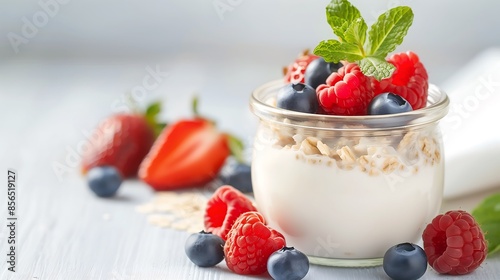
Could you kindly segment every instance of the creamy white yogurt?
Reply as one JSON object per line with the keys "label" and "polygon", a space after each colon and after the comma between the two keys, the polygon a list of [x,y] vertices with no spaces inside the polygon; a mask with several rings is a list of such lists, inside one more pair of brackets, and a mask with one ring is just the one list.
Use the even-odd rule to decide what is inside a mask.
{"label": "creamy white yogurt", "polygon": [[382,173],[371,175],[356,164],[351,170],[342,170],[333,159],[323,155],[304,155],[302,151],[267,145],[258,145],[254,146],[252,169],[253,188],[258,209],[265,217],[270,226],[276,229],[285,236],[288,246],[293,246],[310,256],[341,259],[354,259],[381,258],[388,248],[401,242],[417,242],[425,226],[439,211],[443,190],[443,161],[439,160],[433,165],[425,164],[422,156],[414,165],[401,167],[388,174]]}

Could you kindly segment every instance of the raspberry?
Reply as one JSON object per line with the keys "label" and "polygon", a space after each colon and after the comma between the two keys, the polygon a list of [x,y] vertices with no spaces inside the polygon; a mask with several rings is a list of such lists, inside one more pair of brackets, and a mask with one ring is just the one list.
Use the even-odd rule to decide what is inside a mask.
{"label": "raspberry", "polygon": [[312,54],[309,54],[309,50],[305,49],[294,62],[287,67],[284,67],[284,79],[285,83],[305,83],[305,79],[304,77],[307,66],[314,60],[319,57]]}
{"label": "raspberry", "polygon": [[412,106],[413,110],[417,110],[426,106],[428,93],[428,73],[416,54],[410,51],[405,53],[393,54],[387,61],[395,65],[396,69],[391,77],[382,80],[379,82],[372,78],[372,85],[376,96],[377,95],[382,93],[391,92],[400,95],[408,101]]}
{"label": "raspberry", "polygon": [[236,221],[227,235],[227,239],[224,248],[226,262],[229,269],[238,274],[261,274],[267,271],[267,261],[272,253],[284,247],[286,243],[282,234],[277,231],[266,226],[263,216],[257,212],[248,212],[241,215]]}
{"label": "raspberry", "polygon": [[241,192],[229,185],[225,185],[217,189],[211,198],[208,200],[204,217],[205,230],[219,236],[224,240],[226,240],[226,236],[236,219],[243,213],[251,211],[257,211],[252,202]]}
{"label": "raspberry", "polygon": [[469,273],[475,270],[485,260],[487,253],[487,248],[484,236],[478,224],[470,214],[464,211],[459,210],[457,211],[449,211],[434,218],[430,224],[428,224],[423,233],[424,249],[427,255],[429,264],[439,273],[443,274],[460,275]]}
{"label": "raspberry", "polygon": [[369,102],[373,99],[373,92],[371,86],[371,80],[362,73],[360,67],[354,63],[348,63],[339,69],[337,73],[333,73],[326,79],[326,84],[318,86],[316,91],[320,105],[324,111],[329,114],[344,115],[366,115]]}

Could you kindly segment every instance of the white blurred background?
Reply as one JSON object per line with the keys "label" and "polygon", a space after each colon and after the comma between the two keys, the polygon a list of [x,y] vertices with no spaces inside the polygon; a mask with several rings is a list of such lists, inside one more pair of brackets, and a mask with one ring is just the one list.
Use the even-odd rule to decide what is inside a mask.
{"label": "white blurred background", "polygon": [[[89,0],[12,0],[2,2],[0,12],[0,32],[2,39],[0,43],[0,53],[3,59],[39,59],[78,58],[98,60],[109,59],[142,59],[146,57],[164,58],[188,55],[198,59],[208,56],[237,63],[250,57],[258,57],[263,61],[285,63],[302,48],[315,46],[318,41],[330,37],[331,33],[324,16],[324,8],[329,1],[281,0],[152,0],[148,1],[112,0],[107,1]],[[419,52],[424,60],[438,59],[449,62],[466,60],[482,49],[500,43],[500,37],[495,35],[500,24],[500,18],[497,13],[499,5],[498,1],[488,0],[475,1],[453,0],[384,0],[370,1],[352,0],[353,4],[359,7],[368,22],[373,22],[382,11],[397,5],[410,5],[415,11],[415,21],[401,49],[413,49]],[[33,23],[41,23],[35,36],[19,47],[19,54],[15,53],[7,37],[10,31],[22,35],[23,17]],[[44,11],[42,3],[58,3],[56,10],[46,22],[37,12]]]}
{"label": "white blurred background", "polygon": [[[247,67],[247,61],[262,65],[268,72],[259,71],[254,78],[256,82],[277,77],[280,73],[280,65],[287,64],[302,48],[312,48],[321,40],[331,37],[331,32],[325,20],[324,8],[329,1],[281,0],[152,0],[148,1],[112,0],[107,1],[89,0],[12,0],[2,2],[0,12],[0,35],[0,54],[3,61],[8,63],[41,60],[46,61],[80,59],[89,64],[95,63],[104,64],[119,61],[140,61],[154,60],[164,63],[174,72],[177,65],[185,61],[198,66],[200,71],[210,74],[213,68],[228,67],[234,74],[239,69]],[[427,64],[435,82],[445,79],[455,67],[459,66],[483,49],[500,43],[500,37],[496,36],[500,21],[497,11],[500,6],[497,1],[489,0],[474,1],[456,0],[384,0],[370,1],[352,0],[353,4],[359,7],[368,22],[373,22],[382,11],[397,5],[409,5],[414,9],[415,15],[414,23],[404,43],[398,50],[414,49]],[[27,24],[25,20],[35,24],[38,30],[33,36],[14,48],[8,37],[11,32],[22,36],[22,27]],[[45,21],[40,12],[47,14],[42,6],[50,6],[49,10],[54,11]],[[272,72],[273,67],[276,72],[275,77],[261,76]],[[48,4],[44,5],[40,3],[55,3],[58,7]]]}
{"label": "white blurred background", "polygon": [[[167,73],[158,84],[141,95],[140,104],[154,99],[165,101],[164,118],[171,120],[189,114],[189,102],[194,92],[201,96],[201,111],[217,120],[222,129],[232,131],[246,139],[250,139],[255,127],[255,119],[248,110],[248,98],[253,88],[267,81],[280,78],[282,74],[282,67],[291,62],[302,49],[313,48],[319,41],[334,37],[326,21],[324,9],[329,0],[152,0],[148,1],[128,0],[3,0],[0,5],[0,103],[2,107],[0,129],[15,137],[1,137],[0,152],[29,155],[45,152],[50,158],[61,159],[66,153],[63,148],[67,145],[75,147],[84,131],[91,130],[101,118],[114,112],[117,102],[122,102],[125,94],[142,85],[144,78],[149,75],[148,68]],[[472,1],[458,0],[381,0],[373,1],[352,0],[362,13],[369,24],[375,21],[378,15],[389,8],[399,5],[409,5],[414,9],[415,19],[407,37],[398,51],[412,50],[419,54],[429,72],[431,82],[440,85],[481,51],[499,45],[500,2],[491,0]],[[33,137],[44,144],[44,151],[30,145]]]}

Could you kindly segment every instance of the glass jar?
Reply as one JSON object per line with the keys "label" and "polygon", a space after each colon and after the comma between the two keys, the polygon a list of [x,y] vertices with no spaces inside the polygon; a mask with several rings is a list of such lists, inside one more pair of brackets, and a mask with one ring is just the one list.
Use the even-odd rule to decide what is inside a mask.
{"label": "glass jar", "polygon": [[254,141],[252,167],[252,180],[255,198],[259,210],[265,217],[269,225],[284,235],[288,244],[307,254],[312,264],[353,267],[381,265],[384,253],[392,246],[404,242],[418,242],[425,227],[440,210],[443,192],[444,170],[442,139],[437,122],[445,116],[448,110],[449,99],[445,93],[434,86],[430,85],[427,108],[394,115],[342,116],[300,113],[275,107],[277,91],[284,85],[281,81],[275,81],[263,85],[253,92],[250,103],[251,111],[261,119]]}

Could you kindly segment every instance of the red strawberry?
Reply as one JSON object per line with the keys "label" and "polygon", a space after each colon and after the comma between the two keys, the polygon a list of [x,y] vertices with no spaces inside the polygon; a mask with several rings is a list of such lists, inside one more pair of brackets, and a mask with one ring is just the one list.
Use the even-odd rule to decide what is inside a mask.
{"label": "red strawberry", "polygon": [[304,83],[305,81],[304,76],[307,66],[314,60],[318,58],[318,56],[309,53],[309,50],[305,49],[294,62],[287,67],[284,68],[284,79],[285,83]]}
{"label": "red strawberry", "polygon": [[200,117],[198,113],[198,99],[194,97],[192,106],[193,112],[196,118],[188,120],[181,120],[167,127],[163,130],[139,168],[139,178],[150,185],[154,190],[167,190],[180,188],[200,186],[209,182],[217,176],[227,157],[232,153],[238,161],[242,161],[242,153],[243,145],[240,140],[228,134],[218,131],[213,122]]}
{"label": "red strawberry", "polygon": [[449,211],[443,215],[439,215],[432,220],[432,223],[428,224],[424,231],[422,236],[424,244],[424,249],[427,255],[429,264],[439,273],[444,274],[458,275],[470,273],[476,269],[483,262],[487,255],[487,248],[485,238],[478,224],[470,214],[464,211],[459,210],[457,211]]}
{"label": "red strawberry", "polygon": [[204,219],[205,228],[207,232],[211,232],[219,236],[224,240],[226,240],[226,236],[236,219],[243,213],[251,211],[257,211],[252,202],[242,193],[233,187],[227,185],[218,188],[207,203]]}
{"label": "red strawberry", "polygon": [[85,173],[92,168],[98,166],[109,165],[113,166],[125,177],[133,177],[137,175],[137,171],[140,164],[154,142],[155,136],[155,128],[152,122],[155,116],[159,111],[159,103],[155,103],[150,108],[154,107],[158,110],[148,116],[144,116],[139,114],[120,114],[112,116],[100,123],[94,132],[95,138],[90,144],[89,148],[82,157],[82,171]]}
{"label": "red strawberry", "polygon": [[257,212],[247,212],[240,215],[232,227],[228,234],[224,249],[226,263],[229,269],[238,274],[261,274],[267,272],[267,261],[272,253],[282,248],[286,245],[285,239],[282,234],[277,231],[266,226],[265,220],[261,214]]}
{"label": "red strawberry", "polygon": [[318,86],[316,90],[320,107],[329,114],[342,115],[366,115],[368,105],[373,97],[373,92],[371,86],[371,79],[370,79],[362,73],[360,67],[354,63],[347,63],[336,72],[332,73],[327,79],[325,84]]}
{"label": "red strawberry", "polygon": [[141,165],[139,171],[139,177],[156,190],[166,190],[178,188],[198,186],[206,183],[213,179],[218,173],[230,153],[228,142],[228,135],[222,133],[217,130],[212,122],[199,118],[191,120],[181,120],[167,127],[160,135]]}
{"label": "red strawberry", "polygon": [[414,53],[410,51],[404,53],[394,54],[387,60],[394,65],[395,65],[396,69],[391,77],[380,81],[372,80],[375,95],[382,93],[391,92],[399,95],[406,99],[412,106],[413,110],[419,109],[426,106],[428,91],[428,75],[424,65],[420,62],[419,57]]}

